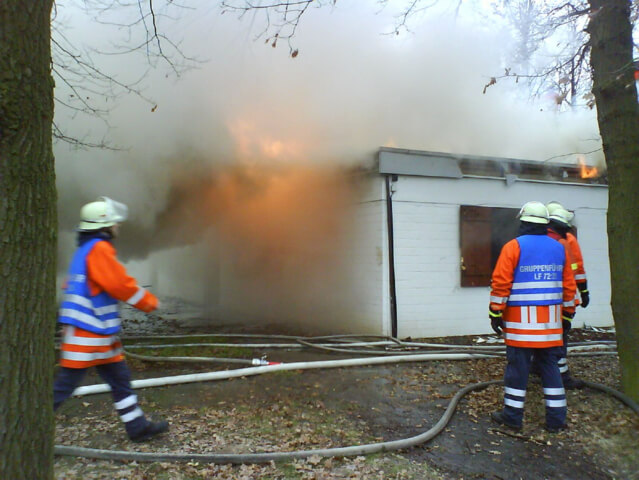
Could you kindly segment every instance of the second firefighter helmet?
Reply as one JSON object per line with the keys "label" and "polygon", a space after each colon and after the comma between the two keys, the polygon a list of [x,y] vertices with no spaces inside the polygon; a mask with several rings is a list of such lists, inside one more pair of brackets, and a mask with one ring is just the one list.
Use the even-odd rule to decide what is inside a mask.
{"label": "second firefighter helmet", "polygon": [[563,223],[570,227],[572,226],[572,222],[574,218],[574,213],[568,210],[560,203],[556,201],[552,201],[548,203],[547,202],[546,206],[548,210],[550,219]]}
{"label": "second firefighter helmet", "polygon": [[571,228],[571,221],[574,215],[570,212],[562,208],[555,208],[549,215],[549,220],[558,223],[567,228]]}
{"label": "second firefighter helmet", "polygon": [[523,205],[517,217],[520,221],[539,224],[549,224],[549,216],[548,211],[546,207],[542,202],[536,201],[530,201]]}
{"label": "second firefighter helmet", "polygon": [[81,220],[77,228],[80,231],[93,231],[112,226],[122,222],[126,220],[128,216],[128,207],[124,204],[113,200],[107,197],[100,197],[95,201],[84,205],[81,210]]}

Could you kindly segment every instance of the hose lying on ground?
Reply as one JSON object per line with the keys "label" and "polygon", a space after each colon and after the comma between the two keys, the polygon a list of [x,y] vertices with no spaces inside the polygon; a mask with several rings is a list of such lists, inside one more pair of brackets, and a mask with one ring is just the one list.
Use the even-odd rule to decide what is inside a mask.
{"label": "hose lying on ground", "polygon": [[196,363],[222,363],[248,365],[265,365],[269,363],[263,363],[258,359],[225,358],[221,357],[184,357],[162,356],[151,356],[136,354],[125,349],[125,356],[143,361],[158,362]]}
{"label": "hose lying on ground", "polygon": [[[122,451],[56,445],[53,452],[57,455],[76,456],[98,459],[147,462],[190,461],[206,463],[228,463],[232,464],[263,463],[274,461],[282,461],[309,457],[314,455],[322,457],[337,457],[354,456],[385,452],[409,448],[432,440],[444,429],[451,419],[461,398],[469,392],[486,388],[492,385],[503,384],[502,379],[474,384],[464,387],[453,396],[440,420],[430,429],[418,435],[402,439],[354,446],[284,452],[272,452],[237,454],[217,453],[157,453]],[[592,382],[584,381],[587,387],[613,395],[632,409],[635,413],[639,414],[639,406],[623,394],[607,386]]]}
{"label": "hose lying on ground", "polygon": [[[481,345],[459,345],[407,342],[388,337],[389,341],[381,341],[367,342],[343,340],[339,338],[333,339],[341,342],[339,347],[331,346],[336,344],[314,343],[304,337],[286,337],[296,339],[296,343],[276,344],[239,344],[199,343],[177,344],[145,344],[129,345],[125,350],[126,356],[145,361],[184,363],[220,363],[254,365],[268,365],[279,362],[270,362],[265,360],[265,356],[260,359],[245,359],[214,357],[155,356],[135,354],[130,351],[134,349],[162,349],[180,347],[220,347],[227,348],[231,347],[260,349],[267,348],[307,348],[330,352],[384,356],[430,354],[441,353],[474,353],[504,356],[506,351],[505,344]],[[568,350],[571,356],[617,355],[613,345],[606,342],[592,341],[594,342],[579,342],[570,344]],[[166,338],[191,338],[192,334],[184,336],[170,336]],[[134,337],[138,339],[156,339],[156,335],[148,337]],[[367,349],[343,348],[344,343],[350,347],[363,347]],[[312,340],[323,340],[330,337],[312,337]],[[592,352],[592,348],[613,350]],[[371,348],[381,346],[388,347],[384,350]],[[352,335],[346,337],[361,339]],[[590,350],[586,352],[576,352],[581,350]],[[222,336],[220,335],[206,335],[210,336]]]}
{"label": "hose lying on ground", "polygon": [[[156,349],[202,347],[272,349],[276,348],[295,349],[308,348],[331,352],[373,355],[392,355],[429,353],[436,351],[450,353],[456,352],[471,353],[482,353],[505,354],[505,344],[501,343],[489,345],[463,345],[410,342],[401,341],[387,337],[391,340],[367,342],[352,342],[345,341],[329,343],[324,342],[318,343],[313,342],[325,337],[315,337],[311,338],[297,337],[294,342],[288,343],[202,343],[147,344],[141,343],[126,346],[127,350],[142,349]],[[573,343],[569,344],[569,351],[595,348],[602,349],[615,349],[615,343],[594,341]],[[134,337],[139,340],[155,339],[155,337]]]}
{"label": "hose lying on ground", "polygon": [[[207,463],[228,463],[235,464],[280,461],[312,456],[329,457],[355,456],[409,448],[431,440],[441,432],[451,419],[458,404],[462,397],[473,390],[481,390],[491,385],[504,384],[501,379],[470,385],[459,390],[449,403],[442,417],[432,428],[418,435],[409,438],[363,445],[288,452],[272,452],[237,454],[215,453],[154,453],[107,450],[70,446],[56,445],[54,451],[55,455],[78,456],[89,458],[115,460],[127,460],[148,462],[165,461],[193,461]],[[495,358],[497,352],[486,351],[481,354],[469,353],[435,352],[427,354],[399,355],[384,357],[374,357],[314,362],[300,362],[204,373],[133,381],[132,386],[136,388],[246,376],[284,370],[296,370],[314,368],[331,368],[348,366],[381,364],[399,362],[415,362],[425,360],[442,360],[488,358]],[[620,392],[601,384],[584,381],[586,386],[613,395],[639,415],[639,406],[628,397]],[[93,385],[78,388],[73,394],[77,396],[109,391],[108,385]],[[238,360],[234,363],[247,363],[249,360],[233,359],[217,359],[205,358],[200,360],[216,361],[221,360]],[[169,356],[163,361],[171,361]],[[140,358],[145,356],[132,355]]]}
{"label": "hose lying on ground", "polygon": [[418,435],[404,439],[354,446],[286,452],[274,452],[235,454],[214,453],[206,454],[184,453],[157,453],[118,451],[56,445],[54,451],[56,455],[82,456],[88,458],[116,460],[129,460],[149,462],[188,461],[207,463],[229,463],[233,464],[252,463],[264,463],[272,461],[280,461],[313,456],[330,457],[356,456],[397,450],[412,447],[431,440],[443,430],[452,417],[461,398],[470,391],[483,389],[491,385],[502,384],[503,380],[495,380],[470,385],[461,389],[453,396],[440,420],[430,429]]}
{"label": "hose lying on ground", "polygon": [[[496,358],[492,355],[484,354],[457,354],[435,353],[409,356],[404,355],[389,357],[372,357],[310,362],[295,362],[253,367],[173,376],[157,378],[135,380],[131,382],[133,388],[145,388],[159,386],[243,377],[278,371],[297,370],[373,365],[391,363],[414,362],[433,360],[465,360],[473,358]],[[82,386],[75,389],[72,396],[81,396],[107,392],[111,390],[108,384],[95,384],[97,385]]]}
{"label": "hose lying on ground", "polygon": [[587,387],[607,393],[613,396],[619,400],[631,409],[637,414],[639,414],[639,405],[630,398],[621,392],[605,385],[584,380],[582,380]]}

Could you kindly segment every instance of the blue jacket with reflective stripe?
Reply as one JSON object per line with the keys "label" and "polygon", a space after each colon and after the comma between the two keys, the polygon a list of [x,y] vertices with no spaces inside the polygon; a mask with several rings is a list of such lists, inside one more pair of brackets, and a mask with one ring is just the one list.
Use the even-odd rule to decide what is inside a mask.
{"label": "blue jacket with reflective stripe", "polygon": [[87,275],[87,255],[98,242],[106,240],[102,238],[93,238],[80,246],[76,251],[71,262],[68,274],[67,286],[58,319],[59,323],[73,325],[97,334],[110,335],[118,332],[121,327],[118,304],[117,300],[104,291],[95,296],[91,296]]}
{"label": "blue jacket with reflective stripe", "polygon": [[552,305],[562,304],[563,298],[563,270],[566,257],[564,246],[555,240],[545,235],[524,235],[516,238],[520,248],[520,258],[515,272],[513,284],[507,304],[513,306]]}

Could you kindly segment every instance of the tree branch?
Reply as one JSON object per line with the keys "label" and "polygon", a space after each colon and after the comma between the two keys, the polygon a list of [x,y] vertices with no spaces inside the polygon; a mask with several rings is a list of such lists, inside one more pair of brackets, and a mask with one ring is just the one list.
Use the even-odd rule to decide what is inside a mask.
{"label": "tree branch", "polygon": [[[134,95],[155,108],[157,104],[144,93],[143,82],[148,77],[151,68],[156,68],[160,65],[159,61],[168,66],[175,76],[179,76],[199,61],[184,54],[179,44],[171,40],[161,32],[160,20],[175,20],[170,12],[187,8],[171,0],[165,0],[162,8],[158,9],[157,0],[82,0],[83,11],[99,24],[121,29],[127,36],[123,45],[114,45],[112,52],[85,45],[80,49],[63,32],[64,25],[58,22],[60,5],[55,5],[52,17],[52,52],[53,62],[52,71],[59,84],[67,93],[56,91],[56,103],[74,115],[83,114],[99,118],[108,126],[107,117],[116,100],[123,95]],[[144,52],[148,68],[131,80],[123,79],[99,66],[97,60],[102,56],[133,54],[138,51]],[[63,134],[56,124],[54,134],[57,138],[72,144],[98,148],[107,148],[105,141],[96,142],[74,139],[71,135]],[[131,21],[112,21],[113,14],[123,19],[129,17]],[[142,34],[143,41],[134,42]]]}

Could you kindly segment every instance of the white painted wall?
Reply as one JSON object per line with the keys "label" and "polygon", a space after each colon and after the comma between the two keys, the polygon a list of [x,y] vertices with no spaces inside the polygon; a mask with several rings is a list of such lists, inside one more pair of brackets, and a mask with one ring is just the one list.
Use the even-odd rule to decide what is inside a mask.
{"label": "white painted wall", "polygon": [[[518,208],[528,200],[550,201],[555,199],[576,212],[576,220],[591,293],[591,305],[586,309],[578,308],[574,326],[608,326],[613,324],[610,306],[610,281],[606,227],[607,187],[517,182],[508,187],[504,180],[479,178],[451,179],[400,175],[392,185],[393,191],[396,287],[398,306],[398,337],[426,337],[483,334],[491,332],[487,316],[489,287],[460,287],[459,207],[463,204],[484,206]],[[154,254],[151,259],[152,271],[139,272],[141,281],[153,283],[152,290],[165,295],[174,295],[202,304],[214,323],[284,323],[308,333],[358,333],[391,334],[387,225],[384,176],[372,175],[363,181],[363,188],[358,204],[351,214],[351,226],[345,239],[339,274],[316,280],[300,277],[299,282],[305,287],[296,291],[283,288],[274,289],[260,281],[249,283],[237,273],[233,255],[220,249],[213,238],[202,244]]]}
{"label": "white painted wall", "polygon": [[579,308],[575,321],[575,327],[585,324],[604,326],[613,324],[610,306],[610,283],[606,228],[607,188],[596,186],[519,182],[507,186],[504,180],[472,178],[455,179],[407,176],[400,176],[394,184],[393,202],[395,233],[395,262],[398,305],[398,337],[427,337],[491,333],[487,315],[489,287],[461,287],[459,269],[460,255],[459,222],[459,206],[463,204],[483,206],[518,208],[527,201],[534,200],[545,202],[557,199],[570,209],[575,209],[580,241],[591,293],[591,305],[586,309]]}
{"label": "white painted wall", "polygon": [[344,259],[348,278],[347,282],[352,288],[346,294],[353,297],[347,301],[343,299],[338,306],[341,317],[347,319],[342,330],[354,333],[365,333],[391,335],[388,248],[388,239],[386,221],[385,184],[376,175],[365,180],[359,205],[352,212],[352,229],[350,229]]}
{"label": "white painted wall", "polygon": [[245,275],[238,266],[238,253],[226,250],[222,253],[219,304],[216,315],[231,322],[258,323],[280,325],[300,334],[315,335],[348,333],[390,334],[390,320],[386,220],[386,207],[383,197],[383,183],[378,175],[371,175],[361,179],[358,200],[346,217],[343,238],[339,239],[338,258],[327,265],[325,271],[308,274],[299,271],[299,278],[291,278],[290,273],[268,277]]}

